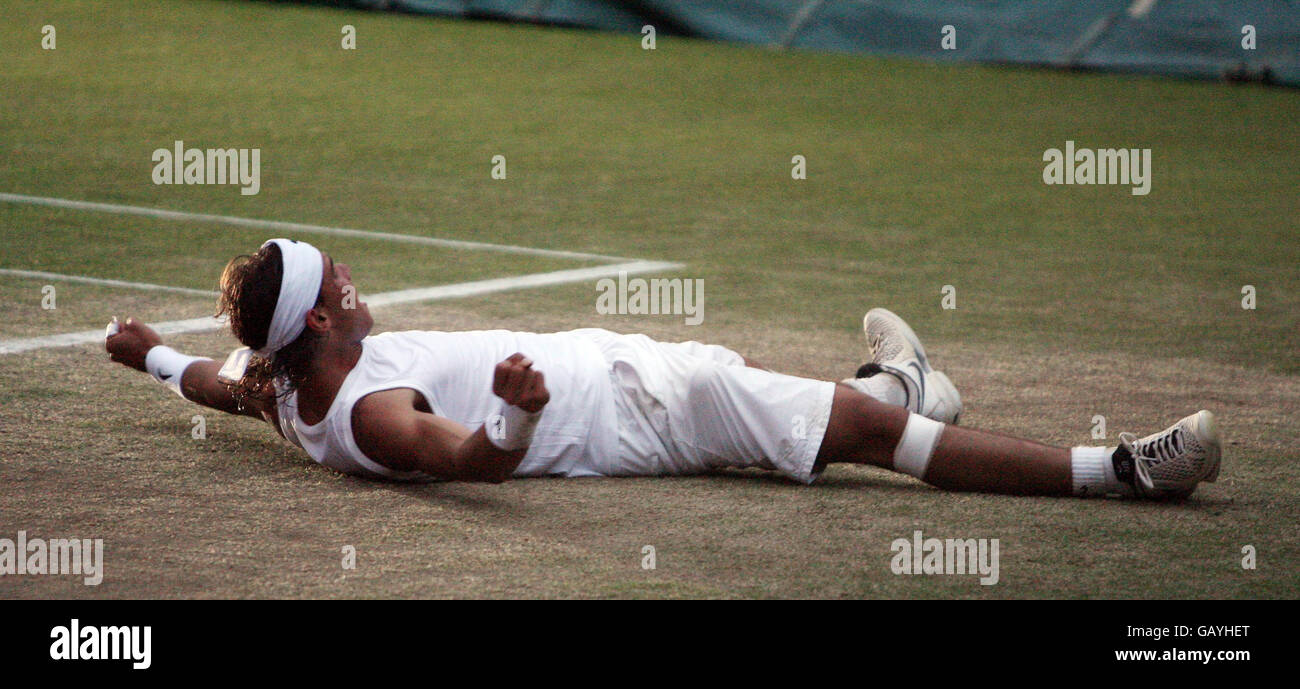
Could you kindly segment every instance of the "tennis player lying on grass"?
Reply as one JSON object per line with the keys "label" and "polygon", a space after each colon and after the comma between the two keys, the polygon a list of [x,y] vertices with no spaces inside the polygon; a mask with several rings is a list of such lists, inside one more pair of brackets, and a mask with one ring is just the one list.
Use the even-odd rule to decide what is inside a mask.
{"label": "tennis player lying on grass", "polygon": [[1201,481],[1216,480],[1221,449],[1211,413],[1203,410],[1145,439],[1121,433],[1119,447],[1060,448],[956,426],[963,402],[946,375],[931,369],[917,336],[898,316],[879,308],[863,319],[870,359],[854,377],[838,384],[769,372],[725,347],[689,342],[673,344],[597,329],[541,334],[497,330],[465,332],[394,332],[370,336],[373,321],[364,302],[357,301],[349,268],[304,242],[276,239],[229,263],[221,278],[220,310],[245,349],[232,353],[225,366],[164,347],[157,333],[136,320],[110,324],[105,346],[112,360],[149,373],[187,399],[222,411],[264,419],[319,463],[349,474],[396,480],[424,478],[500,482],[512,477],[682,475],[733,467],[762,467],[811,484],[830,462],[869,464],[908,474],[943,489],[1035,495],[1183,498]]}

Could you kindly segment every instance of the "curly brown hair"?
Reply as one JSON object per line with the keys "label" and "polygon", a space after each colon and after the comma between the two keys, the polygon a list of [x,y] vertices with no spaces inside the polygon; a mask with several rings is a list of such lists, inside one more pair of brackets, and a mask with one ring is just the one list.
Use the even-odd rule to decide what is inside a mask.
{"label": "curly brown hair", "polygon": [[[232,333],[244,345],[256,351],[266,345],[283,278],[283,262],[279,247],[270,243],[253,254],[237,256],[227,264],[220,278],[217,317],[227,316]],[[316,357],[323,337],[308,328],[292,342],[276,352],[269,358],[254,355],[241,381],[230,386],[231,391],[241,408],[249,397],[267,401],[277,395],[275,383],[279,384],[279,396],[287,395],[299,386],[309,374],[312,360]],[[321,304],[318,293],[316,305]]]}

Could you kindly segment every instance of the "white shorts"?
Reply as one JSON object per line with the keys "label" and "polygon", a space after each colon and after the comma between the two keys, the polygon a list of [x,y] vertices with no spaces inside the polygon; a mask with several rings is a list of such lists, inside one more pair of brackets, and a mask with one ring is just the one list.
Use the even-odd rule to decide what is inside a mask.
{"label": "white shorts", "polygon": [[804,484],[815,481],[814,465],[829,419],[835,384],[746,367],[740,355],[724,347],[693,342],[661,343],[643,335],[610,335],[596,339],[609,364],[619,427],[619,450],[616,457],[597,458],[589,469],[602,476],[638,476],[700,474],[727,467],[775,469]]}

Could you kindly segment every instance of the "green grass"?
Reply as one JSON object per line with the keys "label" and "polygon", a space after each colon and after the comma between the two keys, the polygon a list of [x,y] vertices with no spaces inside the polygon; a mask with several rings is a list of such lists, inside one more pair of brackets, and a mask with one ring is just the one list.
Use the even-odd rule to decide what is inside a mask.
{"label": "green grass", "polygon": [[[707,283],[706,327],[724,332],[789,331],[851,339],[864,309],[882,304],[905,315],[927,337],[965,347],[1193,360],[1201,367],[1231,364],[1289,379],[1300,372],[1300,232],[1296,221],[1300,92],[1126,76],[953,65],[795,52],[668,38],[644,52],[636,36],[249,2],[0,2],[0,191],[672,261]],[[475,573],[528,570],[542,545],[580,540],[555,524],[529,526],[508,504],[549,514],[551,499],[571,499],[575,518],[614,514],[610,528],[636,528],[650,505],[713,529],[706,540],[667,517],[648,518],[667,547],[660,579],[635,569],[636,545],[614,558],[601,539],[536,576],[528,595],[648,596],[1171,596],[1295,597],[1295,456],[1244,440],[1233,458],[1241,479],[1230,499],[1172,512],[1158,507],[962,496],[915,490],[904,481],[846,469],[822,491],[783,491],[772,482],[702,479],[668,484],[548,483],[491,494],[478,487],[361,495],[370,507],[414,510],[432,532],[442,527],[401,499],[434,503],[477,525],[501,523],[534,539],[514,561],[479,552]],[[0,266],[201,288],[211,287],[227,257],[256,249],[263,231],[0,203]],[[15,427],[10,455],[92,465],[81,438],[42,432],[46,422],[87,430],[100,422],[148,435],[173,431],[160,472],[168,481],[229,470],[291,494],[303,482],[344,502],[363,489],[286,460],[294,455],[259,429],[213,423],[215,443],[200,454],[184,439],[189,420],[143,381],[126,387],[124,402],[176,418],[130,422],[83,404],[46,413],[69,395],[30,384],[28,366],[58,367],[58,353],[44,353],[31,364],[0,360],[1,398]],[[427,248],[352,239],[304,237],[351,264],[365,293],[591,265],[546,258]],[[936,535],[1003,534],[1005,586],[989,592],[960,582],[878,575],[890,540],[919,525]],[[3,337],[94,328],[114,303],[176,318],[211,312],[190,298],[165,303],[101,288],[60,288],[60,315],[38,312],[40,282],[0,276],[0,308],[10,315]],[[156,186],[149,155],[178,139],[199,147],[260,147],[262,193],[243,197],[234,186]],[[1154,169],[1151,195],[1134,197],[1125,186],[1044,186],[1042,154],[1070,140],[1086,148],[1152,148]],[[570,327],[595,324],[592,285],[572,285],[473,304],[487,320],[539,314]],[[826,514],[826,529],[781,535],[807,547],[782,554],[765,551],[784,524],[764,519],[770,501],[797,514]],[[1231,570],[1235,548],[1261,542],[1261,576]],[[356,25],[359,50],[339,50],[340,26]],[[40,26],[57,26],[58,50],[39,50]],[[491,157],[506,155],[509,179],[490,179]],[[1244,284],[1258,288],[1258,310],[1239,307]],[[793,155],[807,157],[808,180],[790,179]],[[957,287],[957,310],[939,308],[943,285]],[[399,595],[441,595],[407,579]],[[783,563],[779,581],[764,577],[767,559]],[[510,581],[495,580],[487,590],[510,596]],[[591,587],[581,578],[588,565],[603,576]],[[460,582],[450,592],[474,596],[476,583]],[[294,588],[261,588],[252,594],[291,595]],[[632,501],[625,484],[656,497]],[[85,373],[77,394],[102,382]],[[340,595],[323,583],[308,595]],[[1089,553],[1067,548],[1091,538]]]}
{"label": "green grass", "polygon": [[[126,215],[92,214],[81,211],[6,204],[0,210],[5,221],[0,227],[0,241],[9,246],[23,246],[23,251],[7,252],[0,260],[0,268],[34,270],[210,290],[216,290],[223,266],[236,253],[253,253],[270,231],[198,222],[180,223]],[[319,237],[306,233],[296,235],[323,248],[339,261],[346,262],[364,293],[598,265],[602,261],[566,259],[416,245],[386,240],[349,237]]]}
{"label": "green grass", "polygon": [[[1145,78],[926,64],[665,39],[656,51],[642,51],[633,36],[237,2],[133,3],[128,7],[66,2],[51,6],[7,2],[0,139],[7,143],[0,190],[624,255],[690,260],[689,273],[717,281],[712,308],[734,319],[759,319],[776,310],[806,327],[837,321],[871,303],[890,304],[930,332],[971,342],[997,341],[1012,327],[1035,344],[1186,356],[1300,372],[1300,247],[1294,190],[1299,179],[1297,92]],[[234,187],[166,187],[151,184],[149,153],[177,139],[201,145],[263,148],[263,192],[242,198]],[[1041,152],[1068,139],[1081,146],[1153,148],[1152,194],[1132,197],[1126,187],[1043,186]],[[0,209],[6,244],[40,227],[5,206]],[[39,27],[49,22],[59,29],[57,51],[38,50]],[[509,180],[491,181],[488,161],[497,153],[507,156]],[[339,50],[339,26],[357,26],[359,50]],[[940,287],[956,286],[958,310],[939,310]],[[790,180],[790,157],[808,159],[809,179]],[[1258,310],[1239,308],[1244,284],[1258,288]],[[81,214],[81,224],[125,224]]]}

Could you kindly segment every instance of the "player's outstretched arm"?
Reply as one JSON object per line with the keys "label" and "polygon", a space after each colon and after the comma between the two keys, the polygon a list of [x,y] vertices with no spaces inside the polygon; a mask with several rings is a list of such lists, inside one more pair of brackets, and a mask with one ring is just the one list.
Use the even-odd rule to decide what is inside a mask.
{"label": "player's outstretched arm", "polygon": [[[176,375],[180,376],[178,392],[186,399],[201,405],[229,413],[250,416],[268,421],[279,430],[274,405],[264,401],[247,399],[242,410],[227,386],[218,380],[217,373],[220,369],[220,363],[207,359],[197,359],[185,365],[182,371],[175,371],[163,375]],[[111,360],[143,372],[149,371],[146,364],[151,350],[163,346],[162,338],[156,331],[134,318],[128,318],[118,328],[117,332],[106,337],[105,346]]]}
{"label": "player's outstretched arm", "polygon": [[521,462],[531,441],[532,433],[549,398],[542,373],[532,368],[532,361],[517,353],[496,366],[492,391],[502,400],[502,412],[474,432],[458,423],[418,409],[419,394],[407,387],[369,394],[354,405],[352,415],[353,436],[362,452],[372,460],[396,471],[419,471],[442,479],[500,483],[508,479]]}

